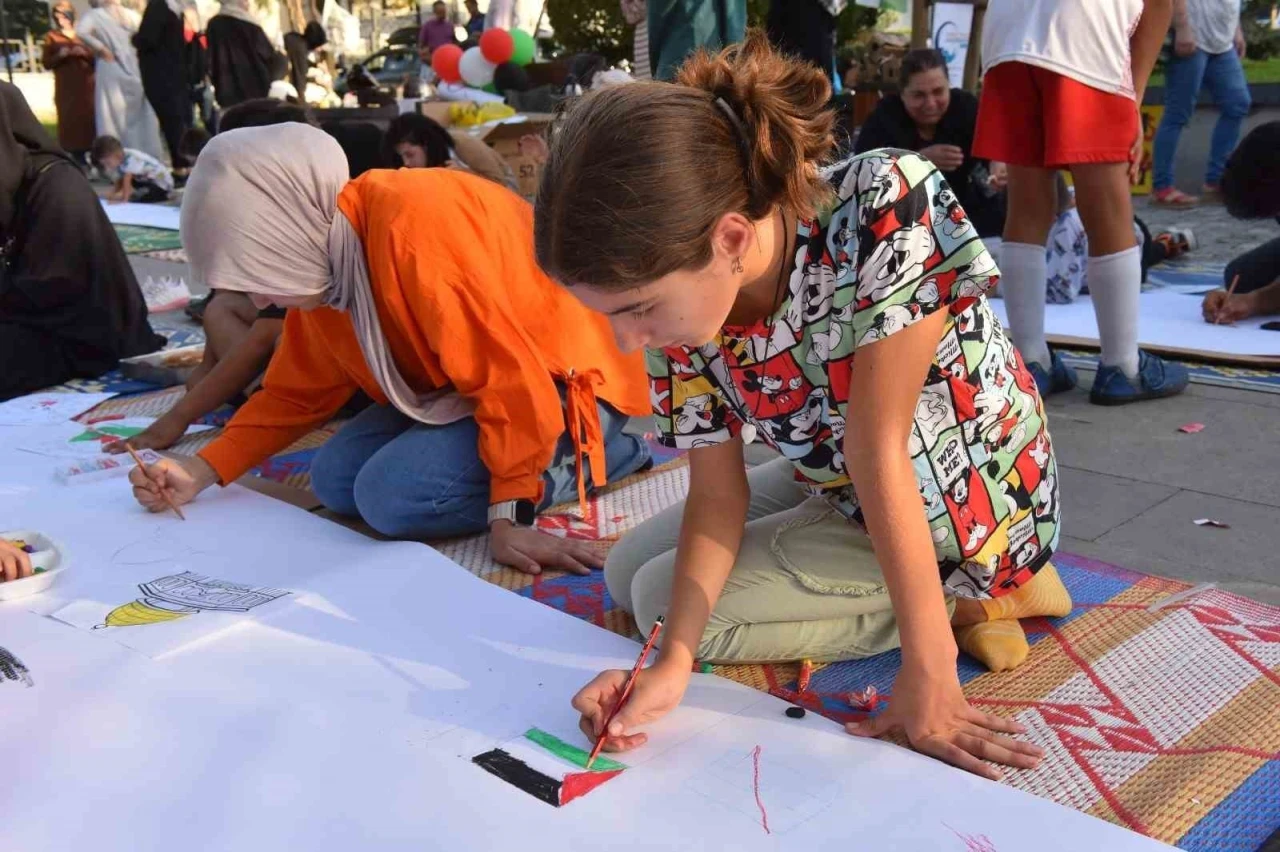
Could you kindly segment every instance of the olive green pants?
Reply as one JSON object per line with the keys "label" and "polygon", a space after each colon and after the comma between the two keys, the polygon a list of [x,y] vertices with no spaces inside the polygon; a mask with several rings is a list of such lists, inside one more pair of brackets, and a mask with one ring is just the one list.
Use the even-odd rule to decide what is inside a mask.
{"label": "olive green pants", "polygon": [[[785,459],[777,459],[748,472],[751,498],[744,534],[736,562],[710,618],[698,650],[698,659],[713,662],[766,662],[799,660],[832,661],[871,656],[900,646],[897,624],[868,535],[821,499],[808,497],[793,477],[793,466]],[[612,548],[603,571],[611,597],[635,617],[642,633],[668,608],[675,563],[675,550],[684,508],[683,501],[637,527]]]}

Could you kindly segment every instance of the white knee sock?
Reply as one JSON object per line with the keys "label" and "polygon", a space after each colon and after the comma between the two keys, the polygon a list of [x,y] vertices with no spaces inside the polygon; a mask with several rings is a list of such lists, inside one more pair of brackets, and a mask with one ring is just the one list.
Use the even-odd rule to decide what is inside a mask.
{"label": "white knee sock", "polygon": [[1087,264],[1087,280],[1098,326],[1100,343],[1100,360],[1103,365],[1120,367],[1130,379],[1137,375],[1139,362],[1138,347],[1138,321],[1141,280],[1141,259],[1140,248],[1136,246],[1128,250],[1101,257],[1089,257]]}
{"label": "white knee sock", "polygon": [[1012,339],[1027,363],[1037,362],[1048,371],[1051,362],[1044,332],[1047,279],[1046,246],[1006,241],[1001,245],[999,265],[1002,274],[999,289],[1005,303]]}

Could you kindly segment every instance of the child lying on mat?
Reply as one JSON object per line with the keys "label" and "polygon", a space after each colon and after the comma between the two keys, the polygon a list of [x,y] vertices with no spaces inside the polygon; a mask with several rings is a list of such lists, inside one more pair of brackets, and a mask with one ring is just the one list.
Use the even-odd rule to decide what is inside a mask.
{"label": "child lying on mat", "polygon": [[[1047,280],[1046,301],[1051,304],[1065,304],[1073,302],[1082,293],[1087,292],[1088,238],[1075,202],[1074,192],[1067,185],[1062,173],[1058,171],[1056,183],[1058,212],[1046,246]],[[1141,250],[1141,276],[1144,283],[1151,267],[1194,249],[1197,245],[1194,233],[1188,228],[1177,228],[1153,236],[1141,218],[1134,215],[1134,233]]]}
{"label": "child lying on mat", "polygon": [[[171,409],[148,428],[127,442],[136,449],[165,449],[180,440],[190,425],[223,405],[236,400],[256,387],[267,367],[283,330],[285,309],[271,305],[259,310],[245,293],[214,289],[200,307],[198,315],[204,327],[206,340],[203,360],[186,382],[187,394]],[[220,122],[220,133],[236,129],[290,122],[312,124],[311,113],[304,107],[272,101],[264,107],[261,102],[249,101],[226,110]],[[126,452],[124,442],[116,442],[105,447],[107,453]],[[192,162],[198,162],[198,156],[191,156]]]}
{"label": "child lying on mat", "polygon": [[124,147],[118,138],[105,135],[96,138],[92,143],[91,158],[94,165],[101,170],[113,181],[113,186],[106,196],[107,200],[114,202],[159,203],[169,200],[175,184],[171,169],[146,152]]}
{"label": "child lying on mat", "polygon": [[[850,660],[901,647],[903,663],[885,713],[849,732],[871,736],[901,726],[916,749],[987,777],[998,776],[990,762],[1021,767],[1037,765],[1041,750],[1008,737],[1021,727],[969,705],[958,682],[957,649],[964,649],[998,672],[1024,661],[1029,647],[1018,617],[1068,614],[1071,600],[1050,561],[1058,540],[1057,470],[1037,386],[984,297],[999,273],[938,169],[917,154],[883,148],[822,168],[835,152],[829,83],[822,69],[776,53],[759,32],[716,56],[699,54],[683,65],[676,83],[635,83],[588,94],[561,115],[535,209],[537,261],[588,307],[607,316],[622,347],[648,349],[650,399],[664,443],[690,451],[687,501],[629,532],[609,553],[604,573],[610,594],[647,631],[660,614],[666,618],[658,662],[643,671],[609,732],[606,748],[623,751],[645,741],[641,728],[680,704],[694,661]],[[574,697],[585,734],[596,738],[629,673],[608,670]],[[743,446],[758,439],[782,456],[747,473]]]}
{"label": "child lying on mat", "polygon": [[[1280,121],[1273,121],[1256,128],[1245,137],[1228,161],[1221,185],[1225,204],[1230,215],[1241,219],[1280,218],[1280,125]],[[1280,314],[1280,236],[1262,244],[1232,260],[1224,271],[1224,282],[1228,287],[1238,277],[1234,291],[1228,300],[1226,289],[1215,290],[1206,295],[1202,307],[1205,322],[1232,322],[1255,316]]]}

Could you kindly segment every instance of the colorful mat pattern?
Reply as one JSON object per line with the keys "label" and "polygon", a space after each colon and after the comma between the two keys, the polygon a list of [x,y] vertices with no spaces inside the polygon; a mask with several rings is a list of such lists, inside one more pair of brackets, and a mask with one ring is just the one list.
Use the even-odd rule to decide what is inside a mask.
{"label": "colorful mat pattern", "polygon": [[143,254],[151,252],[181,250],[181,241],[178,231],[134,225],[113,224],[119,239],[127,254]]}
{"label": "colorful mat pattern", "polygon": [[[979,707],[1018,719],[1048,754],[1037,771],[1008,771],[1005,783],[1195,852],[1253,852],[1280,826],[1280,620],[1280,609],[1216,590],[1208,590],[1061,553],[1054,561],[1076,604],[1069,617],[1024,621],[1032,648],[1028,661],[1014,673],[991,674],[963,655],[958,670],[968,698]],[[687,464],[681,456],[664,453],[653,471],[621,480],[591,499],[588,519],[578,518],[575,506],[556,507],[538,520],[542,530],[594,543],[603,554],[626,531],[681,499],[687,490]],[[634,620],[614,604],[599,573],[584,577],[551,572],[535,577],[495,564],[489,557],[486,536],[433,543],[445,555],[486,580],[620,634],[636,637]],[[819,666],[806,693],[795,694],[797,664],[718,666],[715,673],[782,697],[839,721],[864,717],[850,702],[850,692],[874,686],[882,697],[889,695],[901,659],[895,651],[874,658]],[[310,458],[341,424],[334,422],[313,433],[259,467],[258,474],[302,488],[308,487]],[[110,400],[91,414],[155,415],[165,412],[182,391],[176,389]],[[175,449],[192,453],[218,434],[214,431],[187,439]],[[225,422],[227,410],[211,416],[211,423]]]}
{"label": "colorful mat pattern", "polygon": [[[1077,606],[1067,618],[1024,621],[1033,651],[1017,673],[991,674],[964,656],[959,670],[969,701],[989,711],[1017,718],[1049,755],[1035,772],[1008,771],[1007,784],[1196,852],[1253,852],[1280,824],[1280,636],[1280,609],[1212,589],[1177,600],[1190,584],[1150,576],[1064,553],[1054,561]],[[479,577],[623,635],[638,635],[632,618],[614,605],[599,573],[584,577],[552,573],[534,577],[492,563],[484,536],[435,544],[437,548]],[[798,665],[717,666],[718,674],[790,700],[841,722],[865,716],[849,702],[849,692],[875,686],[880,696],[888,696],[901,659],[896,651],[870,659],[820,666],[803,696],[794,693]],[[593,499],[590,521],[566,505],[539,520],[541,529],[606,545],[624,532],[681,498],[687,486],[687,466],[680,459],[620,483]]]}

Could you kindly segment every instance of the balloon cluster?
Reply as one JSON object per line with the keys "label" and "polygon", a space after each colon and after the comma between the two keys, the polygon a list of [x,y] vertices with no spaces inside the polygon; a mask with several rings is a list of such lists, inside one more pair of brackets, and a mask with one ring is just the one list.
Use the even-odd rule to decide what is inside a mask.
{"label": "balloon cluster", "polygon": [[445,45],[435,49],[431,57],[431,67],[442,81],[452,83],[463,82],[475,88],[484,88],[493,82],[495,67],[509,61],[521,66],[529,64],[534,59],[535,45],[533,36],[519,29],[490,28],[481,35],[478,45],[465,50],[454,44]]}

